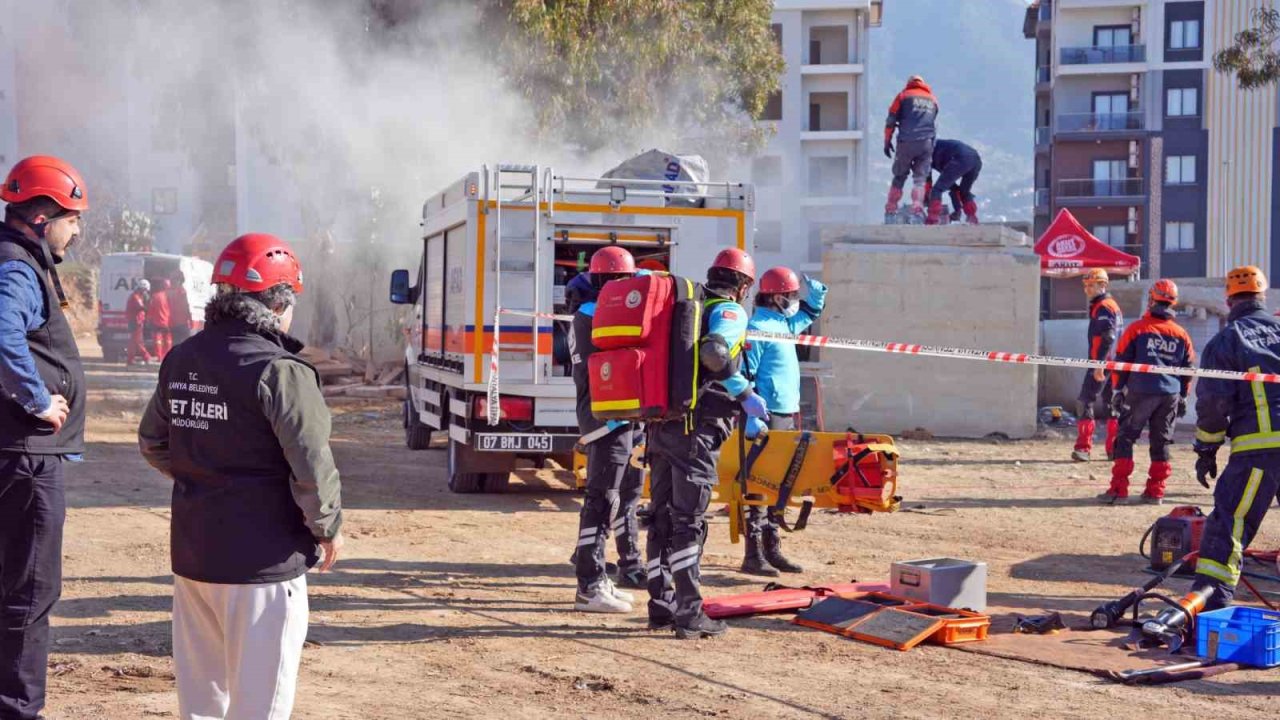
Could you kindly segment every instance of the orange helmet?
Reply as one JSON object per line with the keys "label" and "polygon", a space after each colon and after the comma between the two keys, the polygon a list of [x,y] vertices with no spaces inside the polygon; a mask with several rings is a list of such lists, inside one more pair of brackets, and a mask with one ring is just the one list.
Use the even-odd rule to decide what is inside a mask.
{"label": "orange helmet", "polygon": [[1082,279],[1083,283],[1089,283],[1098,282],[1109,283],[1109,275],[1104,269],[1096,268],[1088,271],[1083,275]]}
{"label": "orange helmet", "polygon": [[1178,289],[1175,283],[1171,280],[1165,279],[1160,279],[1150,289],[1149,297],[1152,302],[1173,304],[1177,302],[1178,296]]}
{"label": "orange helmet", "polygon": [[10,204],[21,203],[39,197],[47,197],[69,212],[83,212],[89,208],[83,181],[78,171],[68,163],[58,158],[49,156],[30,156],[18,162],[9,172],[0,191],[0,200]]}
{"label": "orange helmet", "polygon": [[1228,297],[1241,293],[1261,293],[1266,291],[1268,286],[1266,277],[1257,266],[1243,266],[1232,269],[1227,275],[1226,282],[1226,293]]}

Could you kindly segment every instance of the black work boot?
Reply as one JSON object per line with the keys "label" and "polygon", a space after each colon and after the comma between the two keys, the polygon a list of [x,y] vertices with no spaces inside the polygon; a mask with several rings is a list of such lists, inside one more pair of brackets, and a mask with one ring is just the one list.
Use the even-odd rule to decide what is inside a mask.
{"label": "black work boot", "polygon": [[803,573],[803,567],[787,559],[781,552],[780,547],[781,543],[780,536],[776,530],[772,531],[766,530],[763,537],[763,555],[767,563],[778,570],[785,573]]}
{"label": "black work boot", "polygon": [[748,533],[746,537],[746,548],[741,570],[745,574],[766,577],[775,577],[779,576],[779,570],[767,561],[762,551],[759,535]]}
{"label": "black work boot", "polygon": [[695,619],[686,625],[676,624],[675,633],[678,639],[696,639],[706,637],[719,637],[727,632],[727,624],[720,620],[713,619],[701,612]]}

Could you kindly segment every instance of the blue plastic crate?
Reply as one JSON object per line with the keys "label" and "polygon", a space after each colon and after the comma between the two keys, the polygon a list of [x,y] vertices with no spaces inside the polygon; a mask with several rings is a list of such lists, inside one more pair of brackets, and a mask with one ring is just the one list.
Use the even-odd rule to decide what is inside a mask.
{"label": "blue plastic crate", "polygon": [[1280,665],[1280,613],[1252,607],[1235,606],[1200,614],[1197,618],[1197,636],[1196,653],[1201,657],[1265,668]]}

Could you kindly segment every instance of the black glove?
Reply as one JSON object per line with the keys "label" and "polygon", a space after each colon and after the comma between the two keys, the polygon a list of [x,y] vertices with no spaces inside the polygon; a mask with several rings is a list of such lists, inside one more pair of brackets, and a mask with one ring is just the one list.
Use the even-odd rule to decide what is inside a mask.
{"label": "black glove", "polygon": [[1118,417],[1128,411],[1129,407],[1127,401],[1127,394],[1125,390],[1121,389],[1114,392],[1111,398],[1110,405],[1111,412],[1114,416]]}
{"label": "black glove", "polygon": [[894,146],[892,140],[886,140],[884,144],[884,154],[886,158],[892,159],[894,152]]}
{"label": "black glove", "polygon": [[1182,418],[1186,416],[1188,409],[1188,399],[1184,396],[1180,396],[1177,403],[1176,412],[1176,418]]}
{"label": "black glove", "polygon": [[1205,488],[1210,488],[1208,479],[1216,479],[1218,472],[1216,454],[1220,445],[1210,445],[1197,442],[1193,447],[1197,455],[1196,472],[1198,482]]}

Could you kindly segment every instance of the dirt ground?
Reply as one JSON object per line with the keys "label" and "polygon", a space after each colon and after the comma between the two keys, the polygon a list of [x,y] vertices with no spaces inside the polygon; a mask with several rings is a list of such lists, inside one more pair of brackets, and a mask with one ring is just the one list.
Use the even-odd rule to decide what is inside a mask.
{"label": "dirt ground", "polygon": [[[935,647],[898,652],[791,625],[784,616],[736,621],[725,638],[692,642],[646,631],[643,610],[627,617],[573,614],[573,574],[567,559],[574,542],[580,498],[554,473],[525,471],[506,496],[461,496],[448,493],[443,451],[409,452],[403,445],[399,407],[384,404],[336,405],[334,449],[343,476],[348,549],[333,573],[311,576],[311,624],[295,714],[298,718],[574,717],[1111,718],[1138,711],[1149,717],[1274,717],[1280,671],[1239,672],[1173,687],[1130,689],[1087,674]],[[943,512],[861,516],[815,514],[807,531],[788,537],[786,549],[809,570],[791,584],[886,579],[890,561],[944,555],[988,562],[990,603],[998,608],[1061,610],[1079,618],[1144,577],[1136,550],[1141,533],[1168,507],[1098,507],[1090,499],[1106,487],[1107,463],[1071,464],[1068,439],[1019,442],[902,441],[902,489],[908,506]],[[69,469],[64,594],[56,609],[48,717],[59,719],[177,717],[169,637],[171,593],[167,540],[169,483],[145,465],[135,449],[135,428],[155,375],[92,362],[88,462]],[[715,521],[703,564],[707,595],[756,589],[762,582],[735,573],[742,547],[729,545],[726,519]],[[1170,500],[1209,506],[1212,501],[1193,479],[1190,447],[1177,445]],[[1257,546],[1280,547],[1280,528],[1272,517]]]}

